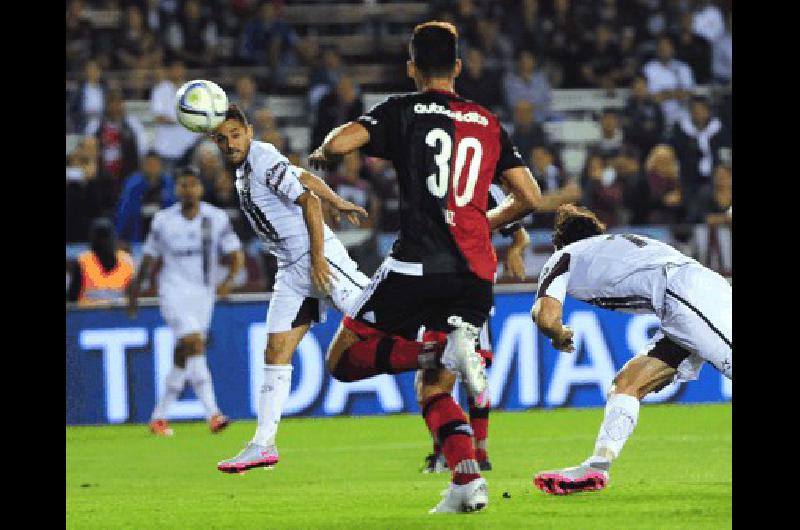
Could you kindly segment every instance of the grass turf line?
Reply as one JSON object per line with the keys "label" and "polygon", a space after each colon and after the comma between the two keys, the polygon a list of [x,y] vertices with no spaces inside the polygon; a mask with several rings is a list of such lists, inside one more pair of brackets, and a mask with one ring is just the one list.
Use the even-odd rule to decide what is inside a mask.
{"label": "grass turf line", "polygon": [[450,475],[418,473],[431,445],[422,418],[415,415],[314,419],[287,419],[282,421],[279,436],[280,464],[273,470],[254,469],[243,475],[225,475],[216,470],[216,462],[235,455],[254,434],[254,421],[237,421],[219,435],[210,435],[205,423],[174,423],[175,436],[169,440],[152,436],[144,425],[67,427],[67,528],[393,528],[609,528],[726,528],[731,526],[731,405],[643,405],[637,428],[612,470],[610,486],[604,491],[559,497],[545,495],[532,485],[533,472],[579,464],[592,450],[603,408],[492,412],[489,436],[489,454],[495,470],[484,474],[489,482],[490,506],[479,514],[426,514],[438,502]]}

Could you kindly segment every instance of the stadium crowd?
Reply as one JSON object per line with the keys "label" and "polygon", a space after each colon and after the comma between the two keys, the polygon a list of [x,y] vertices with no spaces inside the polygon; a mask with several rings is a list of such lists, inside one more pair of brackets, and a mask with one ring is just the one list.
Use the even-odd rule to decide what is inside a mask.
{"label": "stadium crowd", "polygon": [[[456,91],[496,112],[507,125],[512,138],[545,193],[545,208],[527,220],[529,228],[551,228],[553,210],[567,202],[588,206],[608,225],[664,225],[678,242],[690,239],[693,225],[729,223],[731,200],[731,1],[685,0],[434,0],[416,22],[433,18],[451,21],[459,28],[463,68]],[[290,143],[285,123],[266,104],[267,95],[298,94],[289,79],[294,70],[305,72],[304,97],[310,149],[317,146],[330,129],[364,112],[363,89],[350,67],[372,62],[393,64],[395,76],[368,83],[371,93],[413,89],[404,75],[405,48],[379,46],[358,55],[320,36],[359,36],[409,35],[415,21],[403,24],[371,17],[354,24],[291,24],[283,15],[285,8],[315,2],[232,0],[70,0],[66,13],[66,132],[80,137],[66,159],[66,243],[87,242],[93,219],[111,218],[123,247],[143,241],[154,212],[175,202],[173,175],[177,167],[191,163],[198,168],[205,185],[205,200],[227,210],[242,241],[255,237],[239,211],[232,172],[225,168],[213,143],[175,123],[174,92],[195,73],[210,73],[253,123],[256,138],[273,144],[297,165],[305,165],[305,154]],[[564,119],[551,105],[554,89],[601,89],[610,94],[628,88],[624,108],[605,108],[593,117],[601,132],[601,139],[588,145],[582,171],[568,172],[562,159],[562,145],[548,134],[546,125]],[[353,155],[324,177],[338,194],[370,211],[367,227],[386,234],[397,231],[399,202],[393,168],[387,161]],[[138,117],[126,110],[125,101],[148,101],[153,121],[150,135]],[[349,0],[367,6],[391,2]],[[328,220],[335,230],[354,228]],[[221,67],[237,67],[236,74],[225,74]]]}

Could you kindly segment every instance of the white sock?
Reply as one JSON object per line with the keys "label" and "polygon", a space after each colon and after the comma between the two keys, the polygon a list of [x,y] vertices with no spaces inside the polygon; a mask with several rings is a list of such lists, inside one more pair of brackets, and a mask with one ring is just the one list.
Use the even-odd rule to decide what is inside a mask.
{"label": "white sock", "polygon": [[180,393],[183,389],[186,379],[186,369],[174,365],[166,377],[165,386],[165,390],[163,395],[153,411],[151,420],[165,419],[170,406],[177,398]]}
{"label": "white sock", "polygon": [[274,443],[283,408],[290,392],[291,386],[291,374],[293,369],[292,365],[277,365],[265,364],[264,369],[264,383],[261,389],[259,403],[257,429],[252,442],[264,446],[274,445]]}
{"label": "white sock", "polygon": [[221,414],[216,402],[213,388],[213,384],[210,372],[208,368],[205,355],[195,355],[187,357],[186,370],[189,381],[195,393],[203,404],[206,411],[207,419],[215,415]]}
{"label": "white sock", "polygon": [[618,457],[624,445],[633,432],[638,419],[640,404],[639,400],[633,396],[622,394],[614,394],[609,399],[605,408],[605,415],[596,440],[594,456],[587,460],[587,463],[603,460],[609,461],[614,458]]}

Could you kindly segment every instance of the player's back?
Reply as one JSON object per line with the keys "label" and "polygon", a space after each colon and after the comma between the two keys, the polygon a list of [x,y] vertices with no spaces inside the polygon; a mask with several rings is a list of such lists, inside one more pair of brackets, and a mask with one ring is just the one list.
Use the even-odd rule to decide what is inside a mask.
{"label": "player's back", "polygon": [[424,273],[471,271],[482,279],[493,281],[497,258],[491,244],[489,224],[486,215],[489,186],[503,170],[524,165],[505,134],[496,116],[478,104],[464,99],[453,93],[438,89],[389,98],[358,119],[370,132],[370,141],[362,150],[367,154],[392,161],[396,169],[400,194],[400,234],[391,254],[395,259],[423,264]]}

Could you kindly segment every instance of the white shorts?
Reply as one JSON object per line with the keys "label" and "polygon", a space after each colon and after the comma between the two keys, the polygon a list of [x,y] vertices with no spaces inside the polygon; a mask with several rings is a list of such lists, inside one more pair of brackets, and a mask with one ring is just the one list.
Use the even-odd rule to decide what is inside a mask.
{"label": "white shorts", "polygon": [[311,278],[310,254],[307,254],[288,266],[278,270],[273,291],[268,310],[266,320],[268,333],[279,333],[288,331],[300,325],[313,321],[319,322],[324,321],[328,303],[332,303],[341,313],[346,313],[368,283],[370,279],[358,270],[357,264],[351,259],[342,243],[336,237],[325,241],[325,255],[334,278],[330,296],[316,289]]}
{"label": "white shorts", "polygon": [[191,334],[199,333],[205,338],[207,334],[213,313],[214,297],[205,296],[186,296],[178,300],[166,298],[160,299],[160,308],[162,316],[173,332],[175,340]]}
{"label": "white shorts", "polygon": [[704,362],[709,362],[722,373],[732,379],[732,287],[721,275],[695,263],[670,269],[667,274],[667,283],[661,327],[648,346],[641,354],[646,354],[652,349],[656,342],[666,336],[691,354],[678,365],[675,381],[689,381],[697,379]]}

